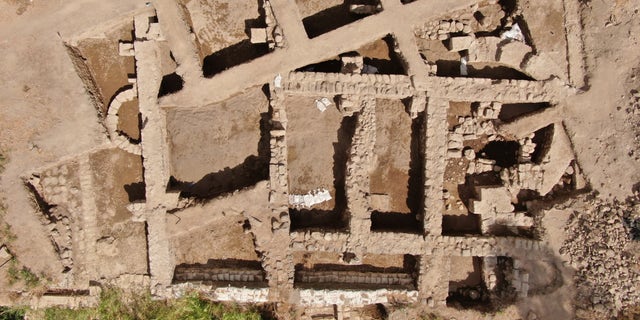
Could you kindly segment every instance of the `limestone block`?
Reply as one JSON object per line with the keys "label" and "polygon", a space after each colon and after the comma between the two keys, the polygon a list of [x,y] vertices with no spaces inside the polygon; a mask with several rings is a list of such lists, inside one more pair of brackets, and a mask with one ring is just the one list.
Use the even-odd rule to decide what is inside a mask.
{"label": "limestone block", "polygon": [[491,212],[506,213],[513,212],[514,207],[511,203],[511,197],[509,191],[503,186],[484,186],[475,188],[479,199],[472,199],[469,204],[469,208],[472,213],[483,215]]}
{"label": "limestone block", "polygon": [[251,28],[250,31],[250,42],[254,44],[259,44],[268,42],[267,41],[267,29],[265,28]]}
{"label": "limestone block", "polygon": [[555,63],[555,62],[546,55],[542,54],[538,54],[530,57],[530,58],[523,62],[522,68],[527,74],[531,75],[534,79],[539,80],[544,80],[549,79],[553,75],[560,75],[563,73],[558,69],[560,69]]}
{"label": "limestone block", "polygon": [[469,53],[468,58],[468,62],[496,62],[497,58],[498,45],[503,40],[498,37],[481,37],[472,42],[468,49]]}
{"label": "limestone block", "polygon": [[119,42],[119,55],[122,56],[134,56],[134,50],[133,43],[127,42]]}
{"label": "limestone block", "polygon": [[526,56],[532,52],[532,48],[524,43],[517,41],[511,41],[501,45],[498,49],[497,54],[497,58],[498,62],[511,66],[517,69],[519,69],[524,60]]}
{"label": "limestone block", "polygon": [[451,37],[447,43],[447,47],[449,51],[454,51],[456,52],[469,49],[469,48],[475,39],[475,37],[471,36],[460,36],[456,37]]}
{"label": "limestone block", "polygon": [[148,36],[150,39],[161,40],[162,40],[162,35],[161,28],[159,23],[150,23],[149,25]]}

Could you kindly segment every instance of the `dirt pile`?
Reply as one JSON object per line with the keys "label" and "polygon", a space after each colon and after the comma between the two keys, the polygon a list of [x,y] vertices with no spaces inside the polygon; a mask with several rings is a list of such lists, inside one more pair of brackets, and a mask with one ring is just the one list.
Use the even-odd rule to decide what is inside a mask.
{"label": "dirt pile", "polygon": [[583,210],[574,212],[567,225],[566,230],[568,237],[560,252],[568,255],[572,265],[578,270],[575,281],[576,287],[576,318],[605,318],[618,312],[624,308],[637,303],[640,299],[640,269],[637,263],[640,250],[640,244],[638,240],[638,221],[640,217],[640,195],[636,192],[635,196],[624,202],[606,202],[595,197],[588,197],[583,204]]}

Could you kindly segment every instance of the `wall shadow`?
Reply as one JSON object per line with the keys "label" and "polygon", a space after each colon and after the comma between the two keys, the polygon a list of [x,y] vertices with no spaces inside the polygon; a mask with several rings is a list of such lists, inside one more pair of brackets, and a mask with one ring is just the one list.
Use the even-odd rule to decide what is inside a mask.
{"label": "wall shadow", "polygon": [[209,78],[227,69],[250,61],[266,54],[269,52],[267,44],[252,44],[248,38],[236,44],[216,52],[204,58],[202,66],[203,76]]}
{"label": "wall shadow", "polygon": [[354,14],[349,11],[349,6],[352,4],[359,4],[376,5],[380,2],[376,0],[345,0],[343,4],[328,8],[310,16],[303,18],[303,24],[306,32],[309,38],[313,38],[344,26],[367,16],[367,15]]}
{"label": "wall shadow", "polygon": [[250,155],[241,163],[234,167],[228,167],[216,172],[209,173],[197,182],[193,182],[179,181],[172,177],[169,189],[177,190],[181,191],[180,197],[193,197],[203,199],[209,199],[254,185],[258,182],[269,178],[269,165],[270,155],[269,132],[270,127],[269,122],[270,116],[268,112],[260,113],[260,138],[257,147],[258,155]]}
{"label": "wall shadow", "polygon": [[333,144],[334,153],[333,156],[333,170],[335,197],[334,196],[335,205],[333,210],[325,210],[297,208],[290,208],[289,211],[291,222],[291,230],[295,230],[311,228],[332,229],[343,229],[347,227],[348,217],[347,200],[345,186],[345,178],[351,143],[355,131],[356,123],[356,116],[343,117],[342,121],[337,133],[338,137],[338,141]]}

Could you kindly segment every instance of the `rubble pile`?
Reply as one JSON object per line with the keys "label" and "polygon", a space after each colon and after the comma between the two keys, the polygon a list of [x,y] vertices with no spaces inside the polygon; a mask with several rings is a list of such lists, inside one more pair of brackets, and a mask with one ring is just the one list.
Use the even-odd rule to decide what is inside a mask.
{"label": "rubble pile", "polygon": [[539,190],[542,188],[543,176],[543,172],[540,165],[529,163],[521,163],[508,168],[504,168],[500,173],[500,177],[504,185],[515,194],[521,189],[535,190]]}
{"label": "rubble pile", "polygon": [[447,154],[449,158],[458,158],[464,155],[462,151],[464,141],[477,139],[481,136],[486,135],[488,140],[492,141],[498,138],[493,122],[489,120],[486,121],[482,118],[469,116],[463,117],[462,116],[457,119],[459,124],[455,126],[453,131],[448,133],[448,141],[447,145],[448,149]]}
{"label": "rubble pile", "polygon": [[458,33],[469,34],[473,32],[470,25],[472,17],[464,17],[463,19],[459,20],[454,19],[437,21],[433,21],[424,25],[420,29],[416,30],[416,35],[421,38],[425,39],[434,40],[445,40],[449,39],[452,33]]}
{"label": "rubble pile", "polygon": [[560,252],[569,256],[571,264],[578,270],[575,281],[577,289],[576,298],[576,314],[579,318],[584,317],[600,317],[615,314],[623,308],[636,303],[640,300],[640,272],[637,265],[637,248],[635,253],[631,248],[637,240],[632,240],[632,229],[629,223],[630,217],[638,217],[640,208],[637,196],[634,201],[608,203],[598,199],[587,200],[584,212],[575,212],[570,219],[566,231],[568,237]]}
{"label": "rubble pile", "polygon": [[506,15],[501,6],[497,0],[490,0],[487,4],[474,8],[475,12],[465,11],[458,12],[449,16],[445,19],[430,21],[418,27],[414,32],[417,37],[428,40],[446,40],[450,38],[452,34],[457,35],[485,31],[490,32],[496,29],[501,25],[501,21]]}

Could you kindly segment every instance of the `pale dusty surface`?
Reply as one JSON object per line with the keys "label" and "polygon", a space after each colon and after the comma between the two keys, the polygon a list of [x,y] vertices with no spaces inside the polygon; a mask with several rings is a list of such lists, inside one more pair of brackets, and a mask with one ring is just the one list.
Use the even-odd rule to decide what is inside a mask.
{"label": "pale dusty surface", "polygon": [[[81,305],[92,301],[90,297],[52,299],[52,289],[85,290],[94,283],[149,290],[158,297],[176,296],[191,288],[223,301],[272,302],[280,317],[310,318],[327,313],[336,318],[382,318],[369,307],[380,303],[390,319],[407,319],[434,312],[446,319],[536,319],[603,318],[639,304],[638,233],[640,226],[640,58],[638,1],[514,1],[514,12],[491,1],[381,0],[383,11],[363,18],[341,11],[342,1],[281,0],[261,1],[160,0],[149,2],[79,0],[75,1],[0,0],[0,76],[6,80],[0,92],[0,152],[6,159],[0,182],[0,226],[9,225],[15,239],[0,231],[0,249],[4,244],[17,261],[0,267],[0,305]],[[288,203],[288,194],[304,194],[324,187],[333,199],[295,213]],[[358,52],[379,74],[340,73],[339,56]],[[274,29],[272,49],[249,44],[248,28]],[[34,289],[21,281],[10,284],[9,267],[25,268],[42,278]],[[516,20],[524,27],[526,42],[508,42],[496,37]],[[515,106],[513,118],[475,111],[495,104]],[[448,52],[448,38],[471,34],[464,46],[469,51]],[[500,208],[472,209],[500,189]],[[469,76],[460,76],[460,56],[470,59]],[[333,103],[322,113],[313,102],[324,97]],[[307,32],[327,29],[325,33],[309,39]]]}

